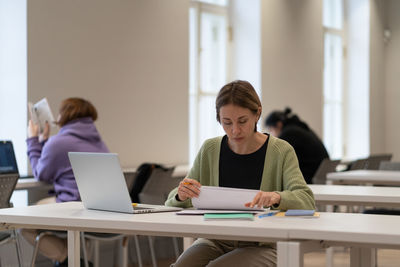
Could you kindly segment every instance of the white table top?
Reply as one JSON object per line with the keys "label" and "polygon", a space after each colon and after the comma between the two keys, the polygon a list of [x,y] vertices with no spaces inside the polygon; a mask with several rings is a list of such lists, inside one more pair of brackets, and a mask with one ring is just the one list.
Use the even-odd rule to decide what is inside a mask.
{"label": "white table top", "polygon": [[146,214],[126,214],[84,209],[80,202],[63,203],[5,209],[0,209],[0,226],[7,227],[18,227],[89,231],[152,235],[201,237],[240,240],[248,240],[265,242],[275,240],[301,239],[312,240],[323,240],[350,243],[380,244],[400,246],[400,216],[358,214],[342,213],[321,213],[320,218],[265,217],[261,219],[256,217],[254,221],[204,221],[202,216],[180,215],[171,212]]}
{"label": "white table top", "polygon": [[346,184],[344,183],[361,184],[366,183],[377,184],[400,185],[400,171],[394,171],[372,170],[355,170],[353,171],[335,172],[327,174],[327,182],[335,183],[339,183]]}
{"label": "white table top", "polygon": [[318,185],[312,184],[308,185],[313,192],[315,200],[317,204],[356,205],[364,205],[378,207],[400,207],[400,187],[353,186],[349,185]]}

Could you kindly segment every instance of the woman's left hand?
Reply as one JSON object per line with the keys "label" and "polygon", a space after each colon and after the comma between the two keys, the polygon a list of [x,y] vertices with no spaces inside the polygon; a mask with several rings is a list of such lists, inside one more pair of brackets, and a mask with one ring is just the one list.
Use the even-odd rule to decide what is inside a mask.
{"label": "woman's left hand", "polygon": [[252,202],[245,203],[246,208],[247,207],[251,207],[252,208],[256,206],[259,208],[268,207],[270,207],[275,204],[279,204],[281,199],[281,195],[275,192],[265,192],[261,191],[257,193]]}

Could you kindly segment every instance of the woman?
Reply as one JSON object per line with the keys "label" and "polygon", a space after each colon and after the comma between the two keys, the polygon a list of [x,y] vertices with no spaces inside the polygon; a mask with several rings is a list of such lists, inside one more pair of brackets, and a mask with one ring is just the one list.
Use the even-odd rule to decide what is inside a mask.
{"label": "woman", "polygon": [[294,149],[298,158],[300,168],[305,179],[308,184],[312,184],[312,179],[319,166],[323,159],[330,157],[325,147],[319,138],[308,126],[305,122],[301,121],[297,115],[293,115],[290,108],[287,108],[283,111],[274,111],[266,118],[265,123],[269,132],[273,135],[288,142]]}
{"label": "woman", "polygon": [[[97,112],[94,106],[87,100],[80,98],[69,98],[62,101],[59,111],[59,115],[56,124],[61,127],[59,131],[56,135],[49,138],[49,124],[47,123],[43,133],[39,135],[39,126],[34,124],[29,120],[27,146],[28,144],[28,154],[34,177],[38,180],[54,184],[55,196],[39,201],[38,204],[53,202],[80,201],[80,196],[72,169],[68,157],[68,152],[72,151],[77,152],[107,152],[109,151],[99,134],[94,123],[97,118]],[[47,257],[57,262],[63,262],[67,256],[67,240],[51,235],[41,238],[39,250]],[[33,230],[24,229],[20,232],[32,245],[39,231]]]}
{"label": "woman", "polygon": [[[243,205],[253,207],[269,207],[282,210],[293,209],[314,209],[315,205],[312,191],[308,188],[300,171],[294,150],[287,142],[266,134],[258,132],[256,126],[262,111],[261,103],[257,94],[251,84],[245,81],[234,81],[224,86],[220,91],[216,100],[216,108],[217,120],[222,126],[227,135],[206,140],[201,148],[187,177],[181,181],[178,187],[171,191],[165,205],[184,207],[192,207],[191,199],[198,196],[203,185],[253,189],[260,190],[253,200],[243,199]],[[200,238],[180,256],[174,266],[276,266],[276,245],[271,243],[246,242],[242,241],[211,240]]]}

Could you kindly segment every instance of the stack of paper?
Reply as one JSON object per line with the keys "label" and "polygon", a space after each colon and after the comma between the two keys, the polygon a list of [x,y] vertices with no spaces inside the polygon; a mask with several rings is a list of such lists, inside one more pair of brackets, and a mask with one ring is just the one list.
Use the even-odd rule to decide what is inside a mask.
{"label": "stack of paper", "polygon": [[197,209],[210,209],[217,210],[215,209],[228,210],[262,211],[265,209],[256,207],[251,208],[245,206],[245,203],[251,202],[259,191],[260,190],[254,190],[233,188],[210,186],[201,186],[199,197],[191,199],[193,206]]}

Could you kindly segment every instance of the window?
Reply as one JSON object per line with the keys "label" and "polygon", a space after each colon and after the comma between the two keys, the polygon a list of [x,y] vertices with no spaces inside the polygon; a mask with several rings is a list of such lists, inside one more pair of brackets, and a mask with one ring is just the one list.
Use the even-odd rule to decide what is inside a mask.
{"label": "window", "polygon": [[345,38],[343,23],[343,0],[324,0],[323,5],[324,46],[324,75],[323,98],[323,130],[324,134],[323,139],[331,158],[341,158],[344,156],[343,125],[344,125],[343,118],[344,101],[343,97],[344,87],[345,46]]}
{"label": "window", "polygon": [[189,13],[190,58],[189,111],[189,161],[193,162],[197,152],[204,141],[208,138],[224,134],[216,120],[215,105],[215,99],[220,88],[227,83],[228,71],[227,65],[228,51],[228,2],[221,0],[192,1]]}
{"label": "window", "polygon": [[[27,175],[27,169],[26,141],[27,133],[27,55],[26,0],[15,0],[11,1],[0,1],[0,126],[0,139],[12,140],[18,164],[19,171],[21,175]],[[26,192],[18,192],[13,194],[13,199],[14,207],[22,204],[26,204]]]}
{"label": "window", "polygon": [[324,141],[332,159],[339,158],[350,160],[369,156],[369,65],[369,61],[370,1],[366,0],[351,1],[335,0],[324,0],[323,5],[324,49],[324,112],[323,116],[324,122]]}

